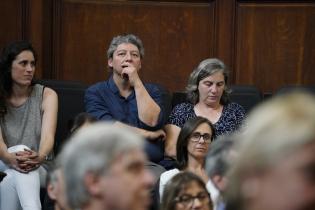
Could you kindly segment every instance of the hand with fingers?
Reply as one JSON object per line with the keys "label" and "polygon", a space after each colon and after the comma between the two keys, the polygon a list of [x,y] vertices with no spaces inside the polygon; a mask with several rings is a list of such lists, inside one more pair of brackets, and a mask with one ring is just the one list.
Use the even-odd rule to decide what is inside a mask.
{"label": "hand with fingers", "polygon": [[17,160],[19,167],[28,172],[34,170],[38,168],[44,160],[44,158],[39,156],[39,154],[35,151],[27,149],[24,149],[24,151],[17,152],[16,155],[18,157]]}
{"label": "hand with fingers", "polygon": [[159,130],[153,131],[148,131],[147,134],[147,138],[150,140],[165,140],[166,135],[164,131],[165,130],[160,129]]}
{"label": "hand with fingers", "polygon": [[132,65],[130,64],[123,64],[122,67],[123,68],[122,73],[122,78],[123,76],[124,80],[129,81],[131,86],[134,86],[136,82],[140,80],[138,73],[138,69]]}
{"label": "hand with fingers", "polygon": [[26,169],[26,165],[22,163],[24,162],[23,161],[25,160],[24,157],[20,156],[16,153],[8,153],[8,155],[5,161],[10,167],[20,172],[24,173],[28,173],[28,171]]}

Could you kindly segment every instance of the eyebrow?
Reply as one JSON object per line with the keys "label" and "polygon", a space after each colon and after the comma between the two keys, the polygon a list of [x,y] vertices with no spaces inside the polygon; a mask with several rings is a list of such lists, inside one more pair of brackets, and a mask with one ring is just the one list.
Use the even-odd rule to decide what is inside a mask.
{"label": "eyebrow", "polygon": [[27,60],[29,59],[24,59],[20,60],[17,60],[18,63],[26,62],[35,63],[35,59]]}
{"label": "eyebrow", "polygon": [[[117,52],[124,52],[129,50],[122,49],[121,50],[117,50]],[[138,50],[131,50],[128,52],[135,52],[140,53]]]}

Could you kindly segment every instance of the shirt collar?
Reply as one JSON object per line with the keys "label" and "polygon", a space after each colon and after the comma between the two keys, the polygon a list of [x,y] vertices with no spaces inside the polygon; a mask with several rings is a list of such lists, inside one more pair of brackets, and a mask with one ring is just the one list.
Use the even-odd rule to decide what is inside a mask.
{"label": "shirt collar", "polygon": [[[120,94],[119,90],[117,86],[114,81],[113,76],[114,75],[111,75],[108,82],[109,83],[109,87],[112,92],[116,95],[118,95],[122,97]],[[134,88],[132,92],[127,98],[127,99],[131,99],[135,97],[135,93]]]}

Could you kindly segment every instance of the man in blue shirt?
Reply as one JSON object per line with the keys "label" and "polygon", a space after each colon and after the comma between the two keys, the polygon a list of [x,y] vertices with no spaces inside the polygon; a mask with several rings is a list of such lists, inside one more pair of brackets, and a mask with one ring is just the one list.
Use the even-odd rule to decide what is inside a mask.
{"label": "man in blue shirt", "polygon": [[157,86],[150,84],[144,84],[141,80],[138,73],[141,68],[141,61],[144,55],[144,50],[142,42],[139,38],[131,34],[126,35],[121,35],[113,38],[107,51],[108,61],[108,65],[112,73],[108,80],[95,84],[87,89],[85,95],[85,106],[88,113],[100,120],[111,121],[117,126],[128,127],[140,134],[147,140],[146,152],[152,162],[159,162],[163,157],[163,145],[162,141],[165,137],[165,132],[161,129],[164,123],[165,116],[165,111],[163,107],[162,94]]}

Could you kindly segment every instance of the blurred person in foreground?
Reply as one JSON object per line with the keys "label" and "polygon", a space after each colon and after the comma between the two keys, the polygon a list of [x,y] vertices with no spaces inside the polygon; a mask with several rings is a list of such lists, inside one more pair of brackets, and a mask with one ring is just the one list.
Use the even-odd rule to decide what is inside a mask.
{"label": "blurred person in foreground", "polygon": [[[57,158],[54,163],[50,165],[48,172],[46,184],[47,193],[48,197],[45,197],[45,205],[47,209],[62,210],[71,210],[67,203],[66,192],[65,188],[64,175],[61,168],[60,163],[60,158]],[[73,119],[68,122],[69,130],[69,134],[68,140],[76,132],[83,128],[92,124],[96,122],[96,118],[95,118],[87,113],[83,112],[77,114]]]}
{"label": "blurred person in foreground", "polygon": [[239,156],[233,164],[229,176],[228,190],[226,192],[227,205],[226,210],[315,210],[315,100],[313,96],[303,93],[292,93],[286,95],[275,97],[260,106],[253,111],[247,119],[246,124],[240,136],[238,148]]}
{"label": "blurred person in foreground", "polygon": [[[51,209],[58,210],[70,210],[70,209],[67,203],[67,199],[65,193],[66,193],[65,189],[64,176],[61,169],[59,164],[57,163],[59,161],[55,161],[57,162],[53,165],[48,172],[46,185],[47,191],[47,193],[53,204],[53,208]],[[46,200],[47,204],[48,200]]]}
{"label": "blurred person in foreground", "polygon": [[65,146],[60,157],[62,170],[64,175],[67,200],[69,205],[72,209],[91,210],[109,210],[113,209],[120,210],[144,210],[148,208],[150,204],[150,190],[153,184],[153,177],[149,171],[145,168],[146,157],[143,151],[144,141],[140,136],[125,128],[119,128],[103,122],[104,123],[94,123],[77,131]]}
{"label": "blurred person in foreground", "polygon": [[235,142],[235,138],[236,138],[234,134],[221,135],[223,136],[218,137],[218,141],[215,141],[212,143],[206,158],[206,162],[205,167],[210,180],[208,184],[209,189],[214,208],[214,210],[225,210],[225,203],[222,194],[227,190],[226,188],[228,181],[227,173],[230,167],[234,163],[232,163],[237,157],[237,152],[234,147]]}

